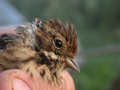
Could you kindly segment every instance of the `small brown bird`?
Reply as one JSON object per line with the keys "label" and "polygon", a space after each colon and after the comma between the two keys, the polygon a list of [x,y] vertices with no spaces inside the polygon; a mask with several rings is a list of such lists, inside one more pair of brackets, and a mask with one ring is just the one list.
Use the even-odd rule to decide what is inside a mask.
{"label": "small brown bird", "polygon": [[66,26],[62,24],[62,23],[59,19],[58,21],[54,20],[49,20],[47,21],[37,18],[32,24],[28,24],[24,27],[20,26],[22,27],[17,28],[15,32],[17,34],[2,34],[0,37],[0,71],[3,71],[7,69],[20,69],[24,70],[30,74],[32,78],[33,76],[34,78],[34,74],[38,74],[45,79],[51,82],[58,83],[60,82],[60,74],[64,69],[69,68],[73,69],[78,72],[79,72],[79,68],[78,70],[76,63],[73,60],[73,59],[77,52],[77,34],[73,26],[68,23],[67,22]]}

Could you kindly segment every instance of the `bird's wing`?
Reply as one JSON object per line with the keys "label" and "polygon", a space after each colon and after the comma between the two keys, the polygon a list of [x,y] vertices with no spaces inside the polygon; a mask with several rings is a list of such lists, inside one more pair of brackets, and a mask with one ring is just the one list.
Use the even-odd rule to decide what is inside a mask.
{"label": "bird's wing", "polygon": [[9,34],[5,33],[7,34],[2,34],[0,37],[0,49],[5,49],[8,44],[13,43],[11,42],[17,38],[18,37],[14,34],[7,33]]}

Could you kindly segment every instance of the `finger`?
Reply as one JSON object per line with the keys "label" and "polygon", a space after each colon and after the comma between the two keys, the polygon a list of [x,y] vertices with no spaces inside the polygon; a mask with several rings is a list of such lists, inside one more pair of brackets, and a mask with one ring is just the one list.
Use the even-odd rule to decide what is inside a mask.
{"label": "finger", "polygon": [[7,70],[9,71],[5,71],[1,73],[0,74],[0,90],[35,90],[33,86],[33,84],[30,78],[24,71],[16,70]]}
{"label": "finger", "polygon": [[27,26],[25,25],[21,25],[19,26],[8,28],[0,28],[0,35],[8,33],[12,34],[16,34],[16,30],[19,28],[25,28]]}
{"label": "finger", "polygon": [[25,90],[31,90],[29,86],[22,80],[18,79],[14,79],[13,82],[13,87],[14,89],[12,90],[22,90],[20,89]]}

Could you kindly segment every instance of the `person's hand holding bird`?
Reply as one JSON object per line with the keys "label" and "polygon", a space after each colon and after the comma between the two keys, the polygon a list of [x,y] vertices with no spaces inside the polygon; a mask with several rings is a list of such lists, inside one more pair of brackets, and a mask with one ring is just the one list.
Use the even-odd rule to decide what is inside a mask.
{"label": "person's hand holding bird", "polygon": [[[77,34],[73,26],[68,23],[67,23],[65,27],[61,22],[62,21],[57,21],[53,20],[45,21],[40,19],[36,19],[32,24],[28,24],[23,26],[18,27],[12,32],[14,33],[6,33],[1,35],[0,38],[0,70],[1,72],[5,70],[14,69],[19,69],[25,71],[25,73],[28,73],[30,78],[32,78],[32,80],[36,82],[37,79],[36,78],[41,78],[43,79],[38,79],[40,81],[42,80],[46,82],[51,86],[52,85],[55,87],[64,86],[63,83],[64,82],[66,81],[64,75],[69,77],[68,81],[69,80],[71,80],[72,83],[72,80],[68,73],[65,71],[63,71],[67,68],[70,68],[78,72],[79,72],[79,70],[76,65],[76,64],[73,60],[77,52]],[[64,90],[62,89],[57,89],[60,90]],[[49,89],[52,90],[54,89]],[[70,89],[73,90],[75,89]]]}

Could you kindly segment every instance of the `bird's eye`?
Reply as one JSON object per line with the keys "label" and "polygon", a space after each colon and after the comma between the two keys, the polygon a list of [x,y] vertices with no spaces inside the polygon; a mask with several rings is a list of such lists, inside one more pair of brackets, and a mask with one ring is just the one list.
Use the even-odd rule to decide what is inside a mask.
{"label": "bird's eye", "polygon": [[62,41],[58,39],[55,39],[55,43],[56,47],[61,48],[62,46]]}

